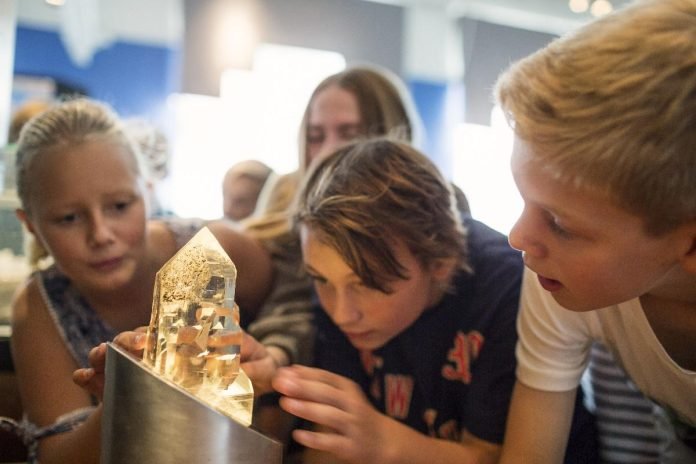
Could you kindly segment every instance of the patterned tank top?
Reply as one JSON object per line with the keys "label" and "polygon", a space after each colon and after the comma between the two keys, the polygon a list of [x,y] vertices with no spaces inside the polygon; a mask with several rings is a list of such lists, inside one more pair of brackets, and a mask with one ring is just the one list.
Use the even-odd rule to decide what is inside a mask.
{"label": "patterned tank top", "polygon": [[[116,334],[115,330],[101,320],[94,310],[74,287],[69,279],[58,270],[53,264],[48,268],[35,273],[42,297],[55,324],[63,340],[79,367],[89,367],[88,356],[90,350],[101,343],[113,339]],[[21,438],[27,449],[27,463],[34,464],[38,462],[38,443],[41,438],[72,430],[81,424],[91,413],[93,409],[89,407],[73,411],[58,418],[55,423],[40,428],[27,420],[26,416],[19,422],[9,418],[0,417],[0,430],[12,431]],[[205,225],[204,221],[197,219],[166,218],[162,220],[173,235],[178,249],[188,242],[193,235]]]}
{"label": "patterned tank top", "polygon": [[[116,334],[115,330],[102,320],[88,303],[78,292],[67,277],[60,272],[54,264],[45,270],[37,271],[36,276],[43,299],[65,344],[80,367],[89,367],[88,358],[89,350],[103,342],[112,340]],[[182,219],[169,218],[163,221],[174,236],[177,245],[177,249],[184,245],[204,224],[202,220]]]}

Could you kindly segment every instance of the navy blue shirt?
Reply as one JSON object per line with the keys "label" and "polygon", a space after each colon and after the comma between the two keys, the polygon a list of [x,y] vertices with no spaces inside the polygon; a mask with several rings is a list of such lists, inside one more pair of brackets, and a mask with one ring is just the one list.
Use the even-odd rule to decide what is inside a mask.
{"label": "navy blue shirt", "polygon": [[505,236],[472,219],[467,218],[469,264],[473,272],[458,272],[453,282],[453,289],[435,306],[427,309],[413,324],[382,347],[371,352],[358,352],[322,310],[317,313],[318,333],[316,360],[318,367],[343,375],[358,382],[376,409],[425,434],[452,440],[460,440],[462,428],[485,441],[502,443],[511,393],[515,380],[515,365],[516,323],[523,265],[520,253],[510,247]]}

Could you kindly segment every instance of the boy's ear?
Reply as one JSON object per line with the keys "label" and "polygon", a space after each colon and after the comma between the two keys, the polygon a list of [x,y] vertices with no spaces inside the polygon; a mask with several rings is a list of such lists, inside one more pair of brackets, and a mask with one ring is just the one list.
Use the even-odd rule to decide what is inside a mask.
{"label": "boy's ear", "polygon": [[682,256],[682,267],[688,272],[692,274],[696,274],[696,221],[692,221],[691,223],[684,225],[684,239],[686,244],[685,251]]}
{"label": "boy's ear", "polygon": [[451,258],[444,258],[438,259],[433,262],[431,266],[431,272],[434,279],[441,282],[448,281],[454,271],[457,264],[457,259],[453,257]]}

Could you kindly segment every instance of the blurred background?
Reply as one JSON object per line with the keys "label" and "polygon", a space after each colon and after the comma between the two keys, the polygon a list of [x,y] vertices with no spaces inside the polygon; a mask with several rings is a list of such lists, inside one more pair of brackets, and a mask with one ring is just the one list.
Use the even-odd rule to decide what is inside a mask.
{"label": "blurred background", "polygon": [[[240,160],[259,159],[281,174],[297,168],[297,136],[301,115],[313,88],[324,77],[353,64],[373,63],[389,69],[404,80],[416,103],[425,135],[419,146],[467,196],[474,216],[507,234],[521,206],[508,169],[511,135],[490,94],[497,75],[511,62],[529,54],[585,22],[622,6],[626,1],[590,0],[151,0],[0,0],[0,146],[7,142],[7,129],[14,111],[27,100],[53,100],[63,95],[82,94],[110,103],[122,117],[143,120],[159,128],[166,138],[170,169],[156,186],[163,208],[179,216],[217,218],[222,214],[221,182],[227,168]],[[13,212],[17,205],[11,180],[11,160],[0,158],[0,280],[9,293],[27,269],[19,258],[23,249],[22,232]],[[0,294],[0,307],[9,296]]]}

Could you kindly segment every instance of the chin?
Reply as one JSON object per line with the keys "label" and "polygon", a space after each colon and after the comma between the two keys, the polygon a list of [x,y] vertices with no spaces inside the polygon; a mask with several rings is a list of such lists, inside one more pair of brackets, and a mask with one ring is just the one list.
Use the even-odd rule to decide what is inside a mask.
{"label": "chin", "polygon": [[567,298],[563,295],[559,295],[554,292],[552,295],[555,301],[561,306],[565,309],[575,312],[587,312],[595,310],[606,306],[608,305],[597,305],[585,300],[579,300],[576,298]]}

